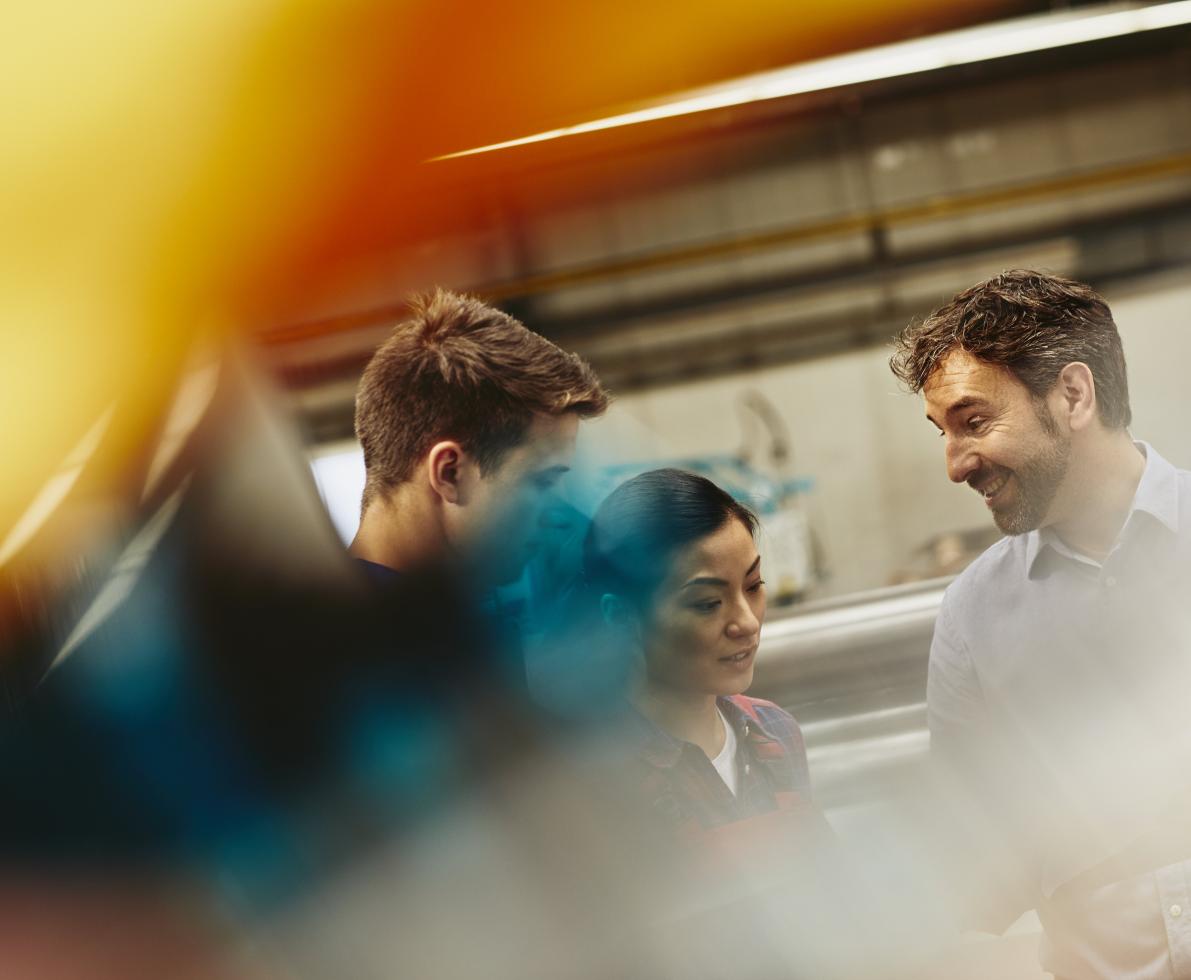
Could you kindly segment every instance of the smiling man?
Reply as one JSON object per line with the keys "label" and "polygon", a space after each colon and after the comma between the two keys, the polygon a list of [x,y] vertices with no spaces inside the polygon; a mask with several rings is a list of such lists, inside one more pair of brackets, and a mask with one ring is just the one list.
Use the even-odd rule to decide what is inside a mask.
{"label": "smiling man", "polygon": [[567,353],[506,314],[472,298],[440,290],[411,302],[409,316],[377,351],[364,372],[356,399],[356,431],[363,448],[366,473],[361,525],[349,549],[373,579],[381,582],[418,569],[445,567],[466,580],[467,587],[479,591],[515,580],[533,553],[543,514],[553,489],[572,462],[579,419],[601,415],[609,402],[591,368],[575,354]]}
{"label": "smiling man", "polygon": [[1177,470],[1148,445],[1133,440],[1124,353],[1111,312],[1102,298],[1084,284],[1031,271],[1011,271],[977,284],[901,334],[891,365],[895,375],[924,397],[927,417],[942,437],[948,478],[979,493],[1005,537],[974,562],[946,591],[931,647],[927,699],[932,751],[974,803],[963,827],[978,915],[971,924],[998,929],[1035,906],[1044,925],[1043,966],[1060,977],[1191,978],[1191,863],[1166,863],[1189,855],[1145,847],[1169,830],[1169,813],[1188,788],[1188,620],[1184,609],[1191,592],[1191,473]]}

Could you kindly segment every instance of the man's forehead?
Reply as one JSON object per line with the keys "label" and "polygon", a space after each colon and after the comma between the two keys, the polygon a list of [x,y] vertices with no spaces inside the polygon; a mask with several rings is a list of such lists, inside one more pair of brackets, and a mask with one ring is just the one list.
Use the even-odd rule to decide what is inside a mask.
{"label": "man's forehead", "polygon": [[523,441],[518,448],[520,454],[531,466],[546,466],[556,464],[566,465],[574,453],[578,429],[579,419],[574,413],[565,413],[558,415],[541,415],[535,416]]}
{"label": "man's forehead", "polygon": [[922,391],[927,403],[945,406],[966,398],[992,396],[1002,392],[1013,379],[1005,368],[983,360],[961,349],[955,349],[942,358],[923,386]]}

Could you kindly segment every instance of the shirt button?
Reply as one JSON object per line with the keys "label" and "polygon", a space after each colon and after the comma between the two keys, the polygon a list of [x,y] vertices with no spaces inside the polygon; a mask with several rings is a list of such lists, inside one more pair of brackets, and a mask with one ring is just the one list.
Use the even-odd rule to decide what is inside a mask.
{"label": "shirt button", "polygon": [[1170,907],[1169,911],[1171,918],[1176,918],[1180,917],[1182,913],[1182,909],[1179,904],[1175,904]]}

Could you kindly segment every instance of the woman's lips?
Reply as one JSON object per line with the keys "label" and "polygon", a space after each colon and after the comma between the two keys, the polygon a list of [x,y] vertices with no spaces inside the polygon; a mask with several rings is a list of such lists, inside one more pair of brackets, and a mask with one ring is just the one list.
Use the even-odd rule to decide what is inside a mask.
{"label": "woman's lips", "polygon": [[746,666],[751,662],[757,650],[757,646],[753,646],[734,654],[719,658],[720,661],[731,666]]}

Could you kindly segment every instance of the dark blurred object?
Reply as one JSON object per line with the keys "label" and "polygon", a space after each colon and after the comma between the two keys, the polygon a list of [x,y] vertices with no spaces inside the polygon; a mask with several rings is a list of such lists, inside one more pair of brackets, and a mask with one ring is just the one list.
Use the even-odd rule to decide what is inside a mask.
{"label": "dark blurred object", "polygon": [[20,672],[22,696],[9,722],[2,755],[12,801],[0,819],[5,860],[30,867],[100,867],[119,871],[194,866],[232,883],[255,901],[272,902],[329,861],[341,859],[456,789],[489,746],[457,721],[466,703],[470,723],[483,726],[488,703],[515,701],[468,600],[448,577],[428,574],[381,591],[370,588],[335,538],[294,437],[238,357],[224,359],[218,389],[182,451],[168,485],[130,523],[127,542],[103,574],[77,581],[56,611],[47,602],[41,631],[26,625],[22,662],[53,665],[44,681],[30,689],[31,667]]}

